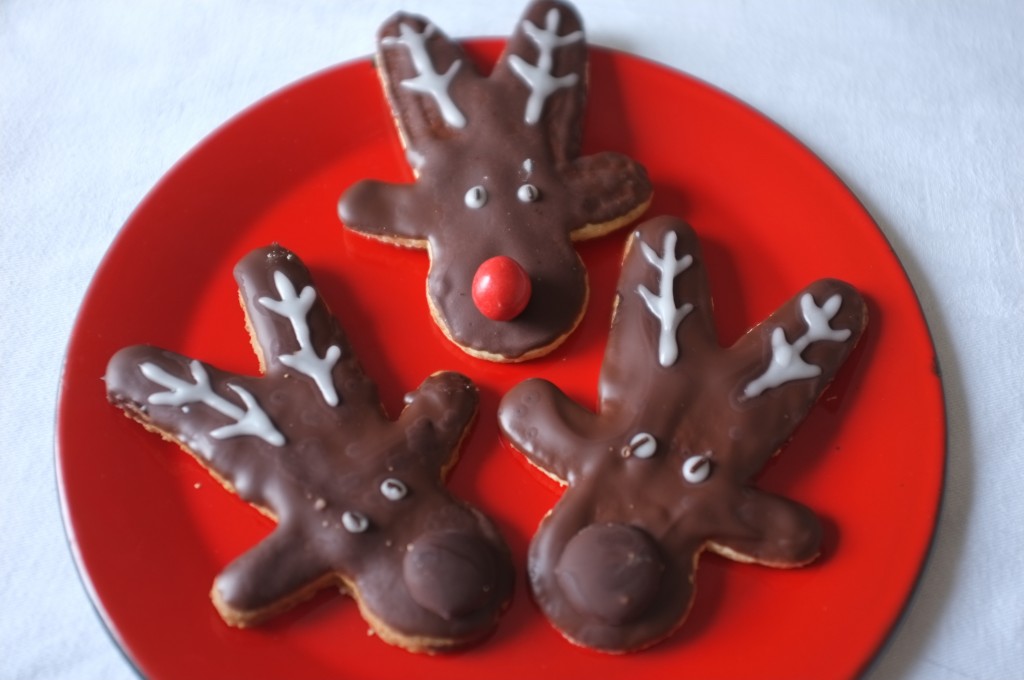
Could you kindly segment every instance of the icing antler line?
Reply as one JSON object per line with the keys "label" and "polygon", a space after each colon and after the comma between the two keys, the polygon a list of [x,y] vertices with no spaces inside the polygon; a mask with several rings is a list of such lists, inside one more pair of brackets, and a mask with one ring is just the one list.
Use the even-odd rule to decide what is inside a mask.
{"label": "icing antler line", "polygon": [[246,408],[242,409],[214,392],[205,369],[199,361],[193,360],[189,365],[192,376],[196,382],[190,383],[172,375],[153,363],[139,364],[139,370],[147,379],[171,391],[151,394],[147,400],[154,405],[186,406],[197,403],[202,403],[234,421],[234,424],[220,427],[210,433],[214,438],[221,439],[244,435],[257,436],[273,446],[279,447],[284,445],[285,439],[249,392],[239,385],[227,384],[242,400]]}
{"label": "icing antler line", "polygon": [[336,345],[330,346],[323,357],[319,357],[312,343],[307,316],[317,297],[315,289],[307,285],[297,295],[295,287],[286,274],[279,270],[274,273],[274,282],[281,299],[277,300],[265,296],[258,299],[259,303],[272,312],[289,319],[300,349],[292,354],[279,356],[281,363],[313,379],[327,404],[336,407],[340,401],[333,381],[332,370],[341,355],[341,349]]}
{"label": "icing antler line", "polygon": [[458,59],[452,63],[447,72],[441,73],[435,70],[426,42],[437,30],[433,24],[428,23],[421,32],[417,32],[413,27],[403,22],[399,26],[400,35],[383,37],[380,42],[385,46],[400,45],[408,48],[417,76],[401,81],[400,85],[405,88],[431,96],[437,104],[446,123],[454,128],[463,128],[466,124],[466,118],[452,99],[448,90],[450,83],[460,68],[462,61]]}
{"label": "icing antler line", "polygon": [[531,90],[525,109],[525,123],[532,125],[538,122],[547,99],[555,90],[576,85],[580,74],[572,73],[561,76],[554,76],[552,72],[554,49],[583,40],[583,32],[578,30],[563,36],[557,35],[562,16],[557,8],[552,8],[546,13],[544,29],[528,20],[522,22],[523,31],[538,47],[539,53],[536,65],[529,64],[518,55],[510,55],[508,59],[509,66],[527,85]]}
{"label": "icing antler line", "polygon": [[832,329],[829,323],[839,310],[842,303],[842,297],[838,293],[833,295],[820,307],[816,305],[812,296],[808,293],[800,297],[800,304],[803,317],[808,327],[806,332],[791,344],[786,340],[785,331],[780,326],[774,329],[771,336],[772,358],[764,373],[744,387],[744,395],[749,398],[756,397],[765,391],[790,381],[818,376],[822,371],[821,367],[806,362],[800,354],[814,341],[844,341],[850,337],[851,333],[850,329]]}
{"label": "icing antler line", "polygon": [[691,266],[693,259],[688,253],[681,258],[676,258],[675,251],[677,237],[675,231],[668,231],[665,235],[663,245],[663,255],[659,256],[646,242],[638,238],[643,255],[648,262],[660,271],[659,290],[657,296],[641,283],[637,289],[648,309],[660,322],[659,351],[659,363],[664,367],[671,366],[678,359],[678,344],[676,338],[676,331],[681,321],[693,310],[692,303],[684,303],[677,308],[674,299],[674,286],[675,278]]}

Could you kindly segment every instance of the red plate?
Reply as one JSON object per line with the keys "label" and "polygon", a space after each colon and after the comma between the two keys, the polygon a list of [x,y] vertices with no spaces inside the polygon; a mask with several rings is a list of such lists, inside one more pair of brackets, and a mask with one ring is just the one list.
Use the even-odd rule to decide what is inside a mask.
{"label": "red plate", "polygon": [[[730,343],[806,283],[821,276],[838,276],[856,285],[869,301],[871,321],[863,342],[787,449],[761,474],[760,485],[813,507],[826,524],[823,558],[809,568],[781,571],[704,556],[698,569],[696,604],[684,628],[666,642],[639,654],[611,657],[570,646],[542,617],[529,598],[522,568],[530,535],[559,492],[499,440],[495,415],[498,399],[509,387],[530,376],[546,376],[584,403],[593,404],[625,231],[581,246],[593,286],[589,309],[578,331],[549,357],[521,365],[495,365],[470,358],[446,341],[430,320],[424,293],[427,256],[375,243],[342,231],[334,210],[341,191],[359,178],[411,179],[371,64],[366,60],[333,68],[273,95],[216,132],[173,169],[142,203],[116,240],[90,287],[70,343],[59,405],[57,452],[62,501],[73,551],[103,619],[138,670],[149,677],[435,677],[442,678],[605,677],[848,677],[865,668],[898,618],[922,567],[934,528],[944,472],[945,425],[941,386],[932,345],[917,299],[897,259],[865,210],[828,168],[792,137],[746,106],[689,77],[627,55],[594,48],[585,148],[622,150],[646,164],[657,188],[650,216],[669,212],[689,220],[702,237],[722,341]],[[473,377],[482,390],[481,413],[450,481],[455,491],[487,511],[503,530],[517,561],[517,593],[493,638],[472,650],[440,657],[408,654],[370,637],[352,602],[329,591],[259,629],[240,631],[224,626],[207,597],[213,578],[223,566],[270,531],[271,522],[219,486],[190,457],[129,421],[106,402],[101,378],[108,358],[121,346],[143,342],[161,345],[235,371],[257,371],[237,299],[231,268],[250,248],[280,241],[303,257],[381,391],[389,414],[398,413],[402,395],[435,370],[454,369]],[[480,62],[493,63],[502,43],[483,40],[470,45]]]}

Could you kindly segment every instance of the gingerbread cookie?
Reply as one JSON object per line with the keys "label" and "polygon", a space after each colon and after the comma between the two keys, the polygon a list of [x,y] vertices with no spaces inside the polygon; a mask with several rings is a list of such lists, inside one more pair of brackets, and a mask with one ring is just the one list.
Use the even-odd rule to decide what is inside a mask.
{"label": "gingerbread cookie", "polygon": [[643,167],[619,153],[608,152],[579,156],[587,81],[587,48],[579,15],[567,3],[544,0],[530,4],[491,75],[482,78],[459,44],[450,40],[425,18],[399,13],[383,24],[378,35],[377,67],[416,181],[407,185],[364,180],[347,189],[338,206],[344,226],[363,235],[402,246],[426,249],[431,260],[426,290],[432,315],[446,335],[469,354],[492,361],[522,361],[550,352],[579,324],[589,292],[585,269],[571,242],[599,236],[634,221],[648,206],[653,192]]}
{"label": "gingerbread cookie", "polygon": [[441,649],[474,641],[490,631],[511,597],[512,575],[508,550],[494,527],[479,511],[453,498],[441,484],[478,406],[477,390],[464,375],[437,372],[406,397],[404,410],[394,422],[383,413],[376,386],[363,372],[343,332],[316,291],[306,267],[290,252],[276,245],[249,253],[234,270],[247,321],[265,376],[234,375],[177,354],[145,345],[123,349],[110,360],[106,375],[107,397],[130,417],[188,451],[225,486],[279,522],[274,533],[225,568],[216,579],[210,597],[225,621],[233,626],[253,625],[334,584],[354,598],[369,625],[385,641],[417,652]]}
{"label": "gingerbread cookie", "polygon": [[857,342],[866,321],[866,306],[854,288],[833,279],[814,282],[729,348],[720,348],[715,335],[709,289],[695,234],[680,221],[662,216],[644,223],[628,241],[606,353],[600,377],[597,414],[577,404],[550,383],[536,378],[517,385],[503,398],[499,411],[500,428],[519,452],[569,488],[540,525],[530,547],[528,571],[536,601],[553,624],[572,642],[607,652],[635,651],[661,640],[682,624],[691,606],[698,558],[706,548],[735,560],[777,567],[797,567],[817,557],[821,530],[814,513],[794,501],[757,489],[752,481],[765,463],[792,434]]}

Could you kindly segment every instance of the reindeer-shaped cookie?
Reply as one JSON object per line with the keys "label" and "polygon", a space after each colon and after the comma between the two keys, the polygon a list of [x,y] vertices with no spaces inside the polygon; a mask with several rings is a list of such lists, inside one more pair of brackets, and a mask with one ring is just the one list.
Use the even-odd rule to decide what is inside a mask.
{"label": "reindeer-shaped cookie", "polygon": [[536,378],[516,386],[502,400],[499,411],[501,429],[528,460],[569,487],[540,525],[530,547],[528,572],[535,599],[554,625],[574,643],[609,652],[631,651],[655,643],[681,625],[691,606],[697,560],[705,548],[739,561],[789,568],[811,562],[819,552],[820,526],[812,511],[793,501],[755,488],[751,481],[801,422],[858,340],[866,321],[866,307],[855,289],[837,280],[817,280],[729,348],[719,347],[714,330],[708,285],[695,234],[679,220],[663,217],[645,222],[628,242],[600,383],[597,414],[575,403],[550,383]]}
{"label": "reindeer-shaped cookie", "polygon": [[431,263],[426,289],[431,312],[445,334],[469,354],[494,361],[523,361],[551,351],[578,325],[587,303],[588,285],[585,269],[571,242],[607,233],[636,219],[650,203],[652,189],[642,166],[613,151],[579,157],[587,78],[587,48],[578,14],[566,3],[543,0],[529,6],[490,76],[482,77],[459,45],[449,39],[425,18],[398,13],[379,29],[378,70],[416,181],[407,185],[365,180],[346,190],[338,209],[345,226],[366,236],[428,251]]}
{"label": "reindeer-shaped cookie", "polygon": [[489,632],[510,598],[512,573],[507,547],[483,514],[452,497],[441,484],[477,408],[477,390],[464,376],[449,372],[434,374],[405,398],[406,406],[395,422],[383,414],[376,387],[363,372],[343,332],[315,290],[306,267],[290,252],[276,245],[249,253],[234,270],[247,320],[265,375],[257,377],[234,375],[177,354],[148,346],[127,347],[112,357],[105,377],[109,399],[142,425],[181,445],[227,487],[278,521],[271,535],[230,564],[216,579],[210,596],[225,621],[236,626],[252,625],[333,584],[355,598],[364,617],[383,640],[419,652],[471,642]]}

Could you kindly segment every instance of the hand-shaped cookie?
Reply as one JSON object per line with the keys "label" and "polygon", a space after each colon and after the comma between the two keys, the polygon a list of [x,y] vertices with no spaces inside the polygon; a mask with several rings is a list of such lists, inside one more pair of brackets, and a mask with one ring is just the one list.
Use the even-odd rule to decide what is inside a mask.
{"label": "hand-shaped cookie", "polygon": [[128,347],[112,357],[105,377],[109,399],[142,425],[181,445],[227,487],[279,522],[270,536],[234,561],[217,577],[210,597],[226,622],[239,626],[254,624],[333,584],[354,597],[364,618],[384,640],[415,651],[442,648],[475,640],[490,631],[509,599],[512,581],[509,552],[493,526],[475,509],[453,498],[441,484],[475,412],[478,399],[475,387],[459,373],[436,373],[406,397],[406,406],[395,422],[383,414],[376,387],[364,374],[342,330],[314,288],[308,271],[293,254],[276,245],[250,253],[235,270],[250,332],[265,375],[252,377],[230,374],[193,359],[149,346]]}
{"label": "hand-shaped cookie", "polygon": [[800,423],[857,341],[866,321],[866,307],[855,290],[838,280],[815,281],[730,348],[720,348],[715,336],[707,280],[694,232],[678,220],[662,217],[644,223],[629,240],[598,390],[597,414],[581,407],[548,382],[534,378],[515,387],[503,398],[499,412],[501,429],[528,460],[569,487],[541,524],[530,546],[528,571],[534,597],[554,625],[574,643],[610,652],[631,651],[655,643],[681,625],[691,606],[695,573],[700,553],[707,548],[735,560],[789,568],[811,562],[819,552],[820,526],[812,511],[794,501],[754,488],[752,480]]}
{"label": "hand-shaped cookie", "polygon": [[410,164],[417,179],[412,184],[391,184],[365,179],[347,190],[338,204],[342,223],[358,233],[399,245],[427,249],[431,262],[426,291],[431,312],[445,334],[469,354],[494,361],[523,361],[551,351],[578,325],[589,295],[585,269],[571,242],[599,236],[632,221],[646,209],[653,191],[642,166],[620,154],[609,152],[579,156],[587,81],[587,49],[580,18],[570,4],[544,0],[530,4],[491,75],[482,78],[462,48],[423,17],[397,13],[379,30],[377,67]]}

